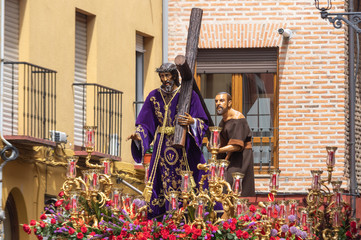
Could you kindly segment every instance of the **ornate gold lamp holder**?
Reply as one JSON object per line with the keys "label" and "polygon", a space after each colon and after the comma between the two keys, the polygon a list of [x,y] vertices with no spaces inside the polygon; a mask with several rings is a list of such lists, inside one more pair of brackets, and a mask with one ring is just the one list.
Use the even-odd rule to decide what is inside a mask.
{"label": "ornate gold lamp holder", "polygon": [[[93,154],[95,143],[95,133],[96,127],[92,126],[85,126],[85,146],[87,154],[85,161],[86,169],[82,170],[82,177],[77,176],[77,168],[78,156],[72,156],[67,158],[68,163],[66,176],[68,176],[62,187],[65,197],[69,201],[68,205],[70,209],[71,216],[75,219],[81,218],[87,222],[92,222],[94,226],[98,226],[99,218],[98,220],[95,213],[88,211],[84,204],[80,204],[81,199],[86,202],[88,206],[92,206],[96,205],[100,208],[104,207],[106,203],[111,203],[111,207],[114,213],[117,214],[124,210],[129,214],[146,216],[146,208],[137,207],[143,205],[141,204],[137,206],[133,203],[133,198],[131,195],[124,193],[121,188],[113,187],[113,183],[111,177],[117,175],[112,173],[112,160],[109,158],[101,158],[99,161],[100,164],[96,164],[90,163],[92,152]],[[137,197],[138,202],[145,200]]]}

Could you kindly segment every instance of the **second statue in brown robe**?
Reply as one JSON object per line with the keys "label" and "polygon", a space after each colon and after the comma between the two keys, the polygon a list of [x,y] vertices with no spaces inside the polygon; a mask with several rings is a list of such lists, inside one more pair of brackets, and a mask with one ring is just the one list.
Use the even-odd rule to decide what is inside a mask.
{"label": "second statue in brown robe", "polygon": [[254,168],[253,156],[251,138],[252,138],[252,134],[246,119],[242,115],[242,118],[236,119],[230,119],[225,122],[222,120],[219,125],[222,129],[220,136],[221,136],[221,147],[228,145],[237,145],[241,147],[240,151],[234,152],[229,152],[227,158],[225,154],[220,154],[220,157],[228,159],[230,162],[225,175],[226,181],[232,186],[233,182],[232,173],[235,172],[240,172],[245,174],[243,179],[242,186],[242,192],[241,196],[244,197],[255,196]]}

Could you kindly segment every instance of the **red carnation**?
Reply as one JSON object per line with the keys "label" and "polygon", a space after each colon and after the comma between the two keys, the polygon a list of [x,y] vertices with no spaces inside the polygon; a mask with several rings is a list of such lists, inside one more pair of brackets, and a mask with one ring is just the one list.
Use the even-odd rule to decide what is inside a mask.
{"label": "red carnation", "polygon": [[65,208],[68,212],[69,211],[71,207],[70,203],[66,205]]}
{"label": "red carnation", "polygon": [[68,231],[69,235],[71,235],[75,233],[75,231],[71,226]]}
{"label": "red carnation", "polygon": [[43,237],[41,235],[37,235],[38,240],[43,240]]}
{"label": "red carnation", "polygon": [[243,234],[243,231],[241,230],[237,230],[236,233],[237,238],[240,238],[238,239],[242,238]]}
{"label": "red carnation", "polygon": [[256,219],[259,220],[261,219],[261,216],[258,214],[256,214]]}
{"label": "red carnation", "polygon": [[228,230],[230,226],[229,226],[228,222],[224,222],[223,225],[223,229]]}
{"label": "red carnation", "polygon": [[45,213],[43,213],[40,217],[41,220],[45,220],[47,217]]}
{"label": "red carnation", "polygon": [[42,220],[40,223],[40,227],[43,228],[45,228],[46,225],[45,224]]}
{"label": "red carnation", "polygon": [[249,233],[246,231],[244,231],[242,235],[242,236],[244,239],[248,239],[249,237]]}
{"label": "red carnation", "polygon": [[250,220],[248,215],[245,215],[244,217],[244,221],[249,221]]}
{"label": "red carnation", "polygon": [[347,231],[346,234],[347,237],[352,238],[352,233],[349,231]]}
{"label": "red carnation", "polygon": [[198,236],[201,236],[202,234],[202,230],[200,229],[193,229],[193,233]]}
{"label": "red carnation", "polygon": [[231,231],[235,231],[236,227],[236,224],[232,222],[230,225],[230,227]]}
{"label": "red carnation", "polygon": [[253,205],[251,205],[249,209],[251,212],[255,212],[256,211],[256,207]]}
{"label": "red carnation", "polygon": [[35,220],[31,220],[30,223],[31,226],[35,226],[36,225],[36,221]]}
{"label": "red carnation", "polygon": [[54,205],[56,207],[58,207],[62,205],[64,200],[63,199],[59,199],[61,200],[56,201]]}
{"label": "red carnation", "polygon": [[89,235],[93,236],[97,234],[95,232],[91,232]]}
{"label": "red carnation", "polygon": [[82,226],[81,228],[81,232],[84,233],[86,233],[88,230],[86,226]]}
{"label": "red carnation", "polygon": [[56,219],[52,218],[51,220],[51,224],[56,224]]}
{"label": "red carnation", "polygon": [[64,195],[64,191],[61,191],[61,193],[60,191],[58,195],[61,199]]}
{"label": "red carnation", "polygon": [[267,212],[265,208],[262,208],[261,213],[261,214],[265,215]]}
{"label": "red carnation", "polygon": [[84,237],[83,233],[79,232],[77,235],[78,240],[79,239],[82,239]]}
{"label": "red carnation", "polygon": [[30,225],[25,224],[23,225],[23,229],[27,234],[31,234],[31,230],[29,226]]}

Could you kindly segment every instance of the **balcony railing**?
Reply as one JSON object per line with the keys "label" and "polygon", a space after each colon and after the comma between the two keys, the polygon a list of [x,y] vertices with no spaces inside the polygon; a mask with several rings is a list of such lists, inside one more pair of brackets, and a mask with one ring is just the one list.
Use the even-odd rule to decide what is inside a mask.
{"label": "balcony railing", "polygon": [[56,130],[56,71],[25,62],[4,62],[4,112],[3,125],[4,135],[23,135],[36,138],[46,139],[50,139],[49,130]]}
{"label": "balcony railing", "polygon": [[[74,83],[73,85],[75,94],[79,93],[82,99],[81,122],[80,126],[91,125],[97,126],[96,134],[95,137],[96,145],[94,150],[101,153],[113,156],[121,156],[121,144],[122,122],[122,96],[123,92],[97,84],[85,83]],[[85,132],[83,128],[81,129],[82,137],[82,146],[84,146],[85,141],[84,137]]]}

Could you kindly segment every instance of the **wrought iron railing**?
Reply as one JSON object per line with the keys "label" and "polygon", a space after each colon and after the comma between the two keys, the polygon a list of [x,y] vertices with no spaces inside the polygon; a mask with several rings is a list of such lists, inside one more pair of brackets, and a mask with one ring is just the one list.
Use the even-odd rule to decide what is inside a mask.
{"label": "wrought iron railing", "polygon": [[[73,83],[74,88],[80,88],[82,93],[83,108],[82,113],[83,116],[82,121],[82,126],[89,125],[97,126],[95,140],[96,142],[95,151],[113,156],[121,156],[121,144],[122,122],[122,96],[123,92],[97,84],[87,83]],[[82,129],[82,137],[85,134],[84,129]],[[85,140],[83,137],[82,145],[84,146]],[[91,116],[92,120],[88,118]]]}
{"label": "wrought iron railing", "polygon": [[251,129],[252,133],[252,148],[253,152],[254,164],[256,166],[258,166],[260,171],[269,169],[273,166],[275,165],[275,159],[274,152],[275,144],[276,140],[274,132],[275,128],[253,128]]}
{"label": "wrought iron railing", "polygon": [[[7,89],[11,88],[11,91],[6,93],[6,104],[5,110],[7,115],[12,117],[6,121],[6,128],[4,129],[4,133],[10,135],[23,135],[45,139],[49,139],[49,130],[56,130],[56,71],[45,68],[26,62],[4,62],[4,84]],[[22,115],[24,121],[19,121],[17,117]],[[23,99],[23,105],[19,106],[19,99]],[[18,122],[22,122],[22,129],[18,124]],[[22,109],[22,113],[18,112]]]}

